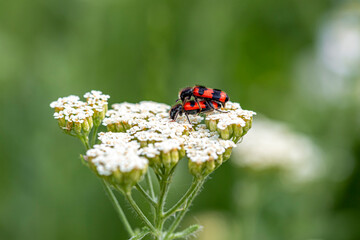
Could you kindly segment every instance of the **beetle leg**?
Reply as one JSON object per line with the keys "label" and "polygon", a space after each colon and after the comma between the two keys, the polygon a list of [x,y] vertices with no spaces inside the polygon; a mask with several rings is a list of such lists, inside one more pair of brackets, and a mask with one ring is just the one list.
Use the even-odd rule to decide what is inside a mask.
{"label": "beetle leg", "polygon": [[201,113],[202,109],[200,103],[197,97],[195,97],[195,100],[199,107]]}
{"label": "beetle leg", "polygon": [[[207,101],[207,102],[210,107],[211,108],[216,111],[223,113],[227,113],[230,111],[223,111],[215,108],[212,103],[211,101]],[[220,105],[222,104],[217,101],[214,102],[218,103]]]}
{"label": "beetle leg", "polygon": [[191,123],[187,113],[185,111],[185,114],[190,125],[192,125],[192,123]]}

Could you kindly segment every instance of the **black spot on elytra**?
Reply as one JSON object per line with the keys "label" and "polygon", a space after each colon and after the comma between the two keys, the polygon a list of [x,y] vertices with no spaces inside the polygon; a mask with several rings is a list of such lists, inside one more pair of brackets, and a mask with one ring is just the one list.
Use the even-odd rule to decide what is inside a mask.
{"label": "black spot on elytra", "polygon": [[207,89],[206,87],[200,86],[198,88],[199,90],[198,91],[199,95],[203,95],[204,93]]}
{"label": "black spot on elytra", "polygon": [[189,102],[191,107],[195,107],[196,106],[196,102],[195,101],[191,101]]}
{"label": "black spot on elytra", "polygon": [[221,97],[221,91],[217,90],[214,90],[212,96],[212,100],[219,101]]}

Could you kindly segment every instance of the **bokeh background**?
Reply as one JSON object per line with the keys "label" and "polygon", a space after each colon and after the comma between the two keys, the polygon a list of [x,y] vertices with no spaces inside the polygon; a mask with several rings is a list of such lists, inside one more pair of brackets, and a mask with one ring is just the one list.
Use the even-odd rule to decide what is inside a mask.
{"label": "bokeh background", "polygon": [[[70,0],[17,0],[12,1],[0,1],[0,239],[35,239],[128,239],[125,232],[96,177],[80,163],[79,154],[84,151],[79,141],[63,134],[58,128],[48,104],[59,97],[72,94],[81,95],[92,89],[100,90],[111,96],[110,103],[150,100],[173,104],[180,88],[199,84],[222,89],[228,93],[233,101],[240,102],[243,108],[258,112],[251,130],[243,141],[244,146],[222,167],[215,172],[194,204],[185,222],[195,222],[206,226],[197,239],[266,240],[314,239],[321,240],[360,240],[360,71],[360,5],[359,1],[321,0],[314,1],[294,0],[274,0],[270,1],[248,0]],[[173,197],[185,190],[190,178],[184,163],[173,187]],[[128,214],[132,214],[127,204],[120,200]],[[131,218],[131,223],[138,224],[139,219]]]}

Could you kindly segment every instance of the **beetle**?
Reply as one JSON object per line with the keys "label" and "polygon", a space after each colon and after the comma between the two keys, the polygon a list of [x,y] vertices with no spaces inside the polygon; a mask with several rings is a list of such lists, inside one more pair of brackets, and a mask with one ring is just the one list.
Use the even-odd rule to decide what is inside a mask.
{"label": "beetle", "polygon": [[[208,88],[204,86],[196,86],[192,87],[187,87],[181,90],[178,95],[178,100],[177,98],[176,102],[181,101],[183,105],[193,97],[194,97],[195,101],[199,104],[199,99],[206,101],[210,103],[215,102],[219,104],[223,107],[225,107],[226,102],[229,101],[229,96],[223,91],[219,89],[216,89]],[[202,108],[201,105],[200,108]]]}
{"label": "beetle", "polygon": [[180,114],[181,117],[184,113],[186,117],[190,124],[191,124],[190,120],[188,116],[190,114],[196,114],[209,112],[220,109],[218,108],[221,108],[220,104],[214,101],[208,102],[210,101],[203,101],[197,102],[193,100],[185,102],[186,103],[182,105],[183,104],[177,104],[172,107],[169,112],[170,117],[174,122]]}

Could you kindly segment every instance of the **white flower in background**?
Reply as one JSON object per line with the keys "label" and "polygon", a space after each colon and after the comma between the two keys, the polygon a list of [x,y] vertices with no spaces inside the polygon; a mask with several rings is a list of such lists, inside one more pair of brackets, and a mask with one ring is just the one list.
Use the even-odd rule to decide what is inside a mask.
{"label": "white flower in background", "polygon": [[320,31],[319,39],[318,43],[319,75],[320,86],[325,97],[325,98],[336,99],[347,95],[354,90],[354,86],[352,83],[352,78],[360,73],[359,69],[360,61],[360,6],[358,6],[358,10],[355,5],[350,8],[346,8],[338,12],[334,15],[325,23]]}
{"label": "white flower in background", "polygon": [[234,163],[241,167],[248,167],[257,170],[262,170],[270,168],[278,168],[283,170],[290,177],[296,180],[304,181],[313,179],[321,175],[322,169],[322,158],[319,150],[309,138],[302,134],[297,133],[293,131],[286,125],[278,122],[267,120],[258,120],[249,135],[234,151],[234,155],[233,157]]}
{"label": "white flower in background", "polygon": [[298,79],[296,89],[302,94],[307,93],[309,101],[317,101],[320,105],[327,101],[337,104],[352,96],[358,97],[360,90],[359,72],[360,60],[360,4],[353,2],[344,2],[343,7],[336,9],[336,11],[324,18],[323,23],[320,27],[317,34],[317,40],[314,52],[302,53],[299,57],[296,67],[296,75],[295,79]]}
{"label": "white flower in background", "polygon": [[360,11],[358,12],[351,10],[347,10],[337,14],[334,18],[326,22],[320,32],[319,47],[318,45],[319,56],[324,66],[330,71],[340,76],[345,77],[352,74],[358,70],[360,59]]}

